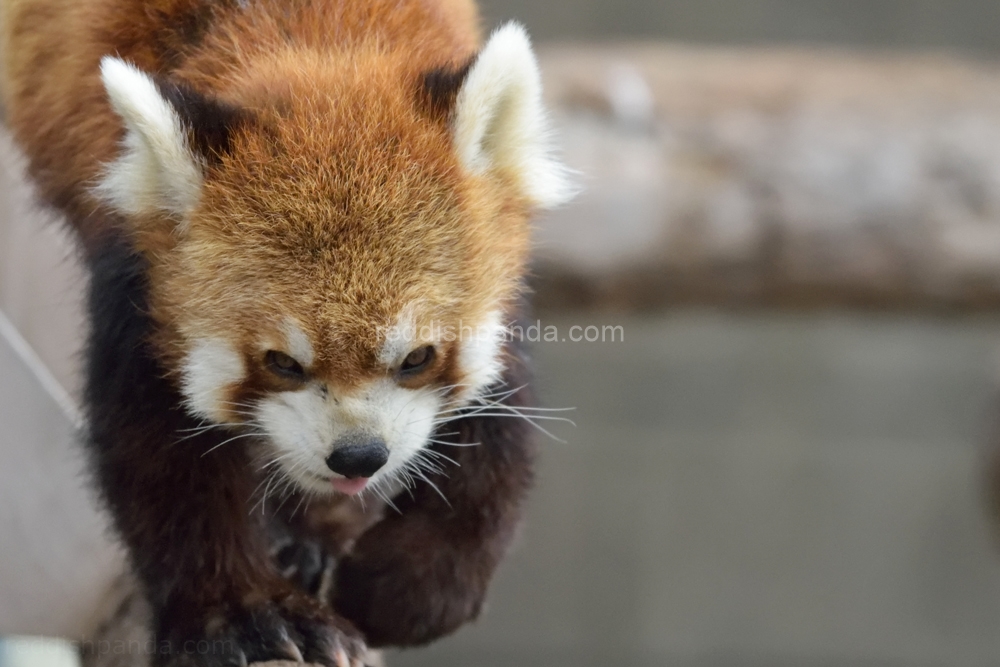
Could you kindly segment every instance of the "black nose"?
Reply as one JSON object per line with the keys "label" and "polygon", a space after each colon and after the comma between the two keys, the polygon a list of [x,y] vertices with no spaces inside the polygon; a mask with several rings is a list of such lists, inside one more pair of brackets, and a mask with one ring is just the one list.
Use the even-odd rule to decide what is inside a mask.
{"label": "black nose", "polygon": [[374,436],[362,435],[349,435],[340,439],[335,443],[333,451],[326,460],[328,467],[334,472],[351,479],[355,478],[370,477],[386,463],[389,457],[389,451],[383,440]]}

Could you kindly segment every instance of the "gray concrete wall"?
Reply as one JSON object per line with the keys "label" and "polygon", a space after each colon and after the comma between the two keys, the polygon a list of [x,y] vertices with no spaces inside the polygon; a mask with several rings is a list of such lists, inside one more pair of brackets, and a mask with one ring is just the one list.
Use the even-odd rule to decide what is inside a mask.
{"label": "gray concrete wall", "polygon": [[0,519],[0,635],[24,634],[81,637],[93,632],[110,610],[111,585],[124,568],[122,554],[112,545],[105,520],[97,511],[94,496],[87,488],[82,451],[76,444],[76,417],[61,387],[8,319],[0,312]]}
{"label": "gray concrete wall", "polygon": [[664,38],[689,41],[733,43],[814,42],[875,47],[932,48],[958,49],[991,53],[1000,53],[1000,4],[992,0],[484,0],[480,3],[489,22],[516,17],[525,22],[537,38],[548,40],[585,38],[612,39],[625,37]]}
{"label": "gray concrete wall", "polygon": [[983,450],[995,410],[996,319],[943,322],[902,317],[748,316],[687,312],[663,317],[596,319],[580,316],[544,321],[565,333],[580,324],[622,325],[625,342],[541,343],[536,346],[540,385],[549,407],[573,406],[576,428],[552,425],[566,443],[543,439],[542,464],[522,539],[503,569],[481,623],[429,649],[391,657],[390,667],[994,667],[1000,663],[1000,570],[996,526],[985,512]]}
{"label": "gray concrete wall", "polygon": [[46,366],[71,395],[76,396],[79,388],[79,352],[84,324],[82,301],[85,278],[76,256],[75,243],[60,217],[36,202],[33,191],[23,172],[23,157],[5,128],[0,127],[0,309],[27,340]]}

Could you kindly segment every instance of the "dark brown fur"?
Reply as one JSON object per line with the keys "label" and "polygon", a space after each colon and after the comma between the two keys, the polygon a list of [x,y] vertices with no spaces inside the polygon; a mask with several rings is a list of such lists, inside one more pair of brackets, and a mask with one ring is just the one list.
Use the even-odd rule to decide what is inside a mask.
{"label": "dark brown fur", "polygon": [[177,83],[160,79],[156,83],[161,94],[177,111],[182,121],[188,129],[190,146],[208,161],[217,162],[231,150],[233,133],[239,130],[241,126],[253,122],[252,114],[246,110],[201,94],[185,83]]}
{"label": "dark brown fur", "polygon": [[458,68],[438,68],[425,73],[423,77],[423,93],[426,97],[428,108],[435,115],[446,118],[454,107],[459,90],[474,61],[470,60]]}

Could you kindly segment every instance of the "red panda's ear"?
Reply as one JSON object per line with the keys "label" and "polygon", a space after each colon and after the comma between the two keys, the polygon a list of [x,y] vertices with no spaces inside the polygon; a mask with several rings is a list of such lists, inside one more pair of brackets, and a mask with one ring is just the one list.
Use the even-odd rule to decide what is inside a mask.
{"label": "red panda's ear", "polygon": [[122,151],[118,158],[109,164],[95,190],[97,196],[121,213],[128,215],[168,214],[184,220],[199,200],[205,167],[228,150],[232,129],[247,119],[244,112],[207,98],[182,85],[158,81],[124,61],[106,56],[101,62],[101,76],[113,108],[124,122],[125,134]]}
{"label": "red panda's ear", "polygon": [[454,102],[453,129],[455,146],[463,166],[473,173],[500,173],[517,183],[523,196],[540,208],[551,208],[570,200],[575,192],[566,168],[552,155],[547,114],[543,104],[540,72],[528,37],[523,27],[515,23],[508,23],[494,32],[463,78]]}

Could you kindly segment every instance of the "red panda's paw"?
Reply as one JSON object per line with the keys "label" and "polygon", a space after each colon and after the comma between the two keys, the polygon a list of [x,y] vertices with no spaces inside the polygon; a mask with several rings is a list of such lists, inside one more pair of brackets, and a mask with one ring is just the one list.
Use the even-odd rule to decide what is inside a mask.
{"label": "red panda's paw", "polygon": [[234,607],[230,605],[223,611],[208,616],[201,633],[177,631],[165,627],[162,635],[168,638],[161,649],[162,653],[158,667],[245,667],[257,662],[280,661],[301,662],[329,667],[364,667],[362,659],[366,652],[366,646],[358,631],[347,621],[328,612],[303,593],[285,593],[276,599]]}
{"label": "red panda's paw", "polygon": [[495,560],[482,545],[472,542],[464,543],[439,535],[430,518],[412,513],[404,519],[379,524],[360,539],[353,552],[337,563],[332,606],[360,629],[372,647],[404,647],[424,645],[449,634],[479,615]]}

